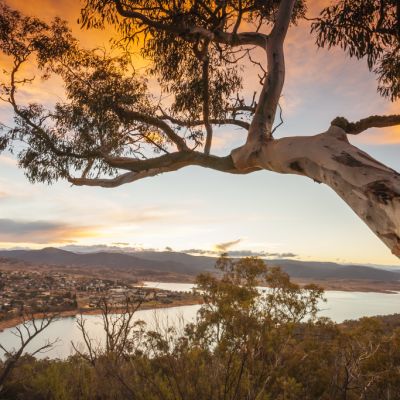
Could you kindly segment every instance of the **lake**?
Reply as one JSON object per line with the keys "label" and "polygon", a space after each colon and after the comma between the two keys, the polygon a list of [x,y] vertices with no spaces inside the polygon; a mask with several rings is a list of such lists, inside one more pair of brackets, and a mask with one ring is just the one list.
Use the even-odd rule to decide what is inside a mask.
{"label": "lake", "polygon": [[[334,322],[341,322],[347,319],[357,319],[364,316],[387,315],[400,312],[400,293],[392,294],[369,292],[359,292],[325,291],[327,302],[320,305],[320,315],[331,318]],[[76,325],[75,317],[65,317],[54,323],[39,337],[31,345],[31,349],[36,347],[48,339],[60,338],[59,342],[49,353],[37,355],[39,357],[64,358],[74,353],[71,342],[81,346],[82,342],[81,335]],[[157,326],[164,327],[173,325],[179,329],[183,328],[184,322],[194,321],[200,305],[191,305],[193,306],[172,307],[154,310],[144,310],[136,312],[136,320],[144,320],[151,330]],[[103,336],[102,320],[98,314],[85,316],[87,328],[92,338],[101,343]],[[147,287],[155,287],[161,289],[180,291],[190,291],[194,285],[183,283],[144,282]],[[18,339],[12,333],[12,329],[8,329],[0,333],[0,343],[9,349],[18,345]]]}

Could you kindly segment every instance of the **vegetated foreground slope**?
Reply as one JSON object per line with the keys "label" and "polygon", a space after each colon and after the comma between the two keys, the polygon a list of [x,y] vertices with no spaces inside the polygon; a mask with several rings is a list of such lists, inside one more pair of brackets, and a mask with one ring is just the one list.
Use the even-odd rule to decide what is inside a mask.
{"label": "vegetated foreground slope", "polygon": [[[24,356],[16,348],[4,362],[0,359],[1,398],[22,400],[59,398],[66,400],[147,399],[162,400],[175,398],[203,400],[221,398],[221,392],[229,399],[329,399],[334,400],[349,399],[400,399],[400,345],[399,316],[372,317],[338,324],[326,318],[319,318],[318,313],[323,291],[315,285],[304,289],[290,281],[282,272],[268,268],[261,260],[252,258],[236,260],[221,258],[218,262],[220,276],[204,274],[196,278],[203,302],[196,317],[184,328],[184,317],[157,323],[154,328],[143,321],[136,325],[134,315],[137,304],[128,302],[117,317],[107,305],[102,306],[103,329],[108,340],[92,342],[91,332],[83,322],[78,324],[83,341],[81,346],[73,348],[73,356],[66,359],[48,359],[38,360],[28,354]],[[258,284],[274,287],[270,292],[256,290]]]}

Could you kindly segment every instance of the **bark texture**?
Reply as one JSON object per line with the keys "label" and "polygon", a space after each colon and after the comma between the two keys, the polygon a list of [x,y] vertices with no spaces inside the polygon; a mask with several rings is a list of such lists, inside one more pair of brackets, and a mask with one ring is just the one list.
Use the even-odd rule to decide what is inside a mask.
{"label": "bark texture", "polygon": [[[261,145],[258,151],[254,152],[248,158],[248,150],[243,146],[232,153],[233,159],[240,169],[253,168],[261,168],[279,173],[304,175],[317,182],[325,184],[332,188],[391,250],[394,255],[400,257],[400,174],[376,160],[350,143],[344,130],[337,126],[331,125],[328,131],[314,136],[298,137],[289,137],[268,141]],[[246,154],[248,164],[244,166],[242,152]]]}

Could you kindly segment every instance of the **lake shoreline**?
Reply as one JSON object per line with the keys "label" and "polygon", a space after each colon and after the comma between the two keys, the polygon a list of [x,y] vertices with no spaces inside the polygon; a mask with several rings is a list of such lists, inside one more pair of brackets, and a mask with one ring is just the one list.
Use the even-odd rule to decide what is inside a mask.
{"label": "lake shoreline", "polygon": [[[145,304],[140,307],[137,311],[148,310],[154,310],[159,309],[181,307],[185,306],[198,305],[202,303],[200,297],[195,299],[188,299],[177,301],[170,303],[163,303],[147,305]],[[75,310],[67,310],[54,313],[57,315],[57,319],[69,318],[76,317],[80,315],[101,315],[102,311],[99,309],[79,309]],[[0,321],[0,333],[7,329],[10,329],[15,327],[22,323],[23,321],[22,317],[19,316]],[[45,315],[42,313],[37,313],[33,315],[35,319],[40,319]],[[119,313],[123,311],[119,309],[114,309],[115,313]]]}
{"label": "lake shoreline", "polygon": [[[369,280],[351,280],[329,279],[322,279],[318,280],[305,278],[296,278],[290,277],[292,282],[303,287],[307,286],[311,284],[319,286],[326,292],[333,291],[368,293],[393,294],[400,293],[400,280],[397,282],[373,281]],[[195,281],[191,282],[185,281],[177,281],[173,282],[161,280],[160,281],[142,280],[135,285],[139,287],[158,288],[158,286],[146,285],[149,284],[190,284],[195,285]]]}
{"label": "lake shoreline", "polygon": [[[400,322],[400,293],[392,294],[340,291],[325,291],[326,302],[320,301],[317,305],[319,310],[318,317],[330,319],[334,324],[341,324],[345,327],[357,320],[364,317],[378,317],[385,318],[396,313]],[[148,329],[152,330],[154,326],[164,328],[169,326],[183,328],[183,324],[195,321],[198,315],[200,297],[192,296],[175,302],[159,304],[149,302],[139,310],[134,319],[144,321]],[[48,353],[43,354],[38,358],[55,358],[64,359],[74,353],[70,343],[82,343],[82,336],[76,321],[80,314],[80,310],[71,310],[60,314],[60,318],[53,323],[43,335],[42,339],[53,340],[60,337],[60,343]],[[90,333],[90,337],[100,341],[104,339],[104,333],[100,310],[86,308],[81,310],[87,323],[86,327]],[[3,345],[11,348],[18,345],[18,338],[14,337],[12,327],[22,321],[18,319],[3,321],[9,328],[0,333],[0,341]],[[147,287],[153,283],[161,290],[174,290],[178,292],[187,292],[192,284],[176,284],[172,287],[167,287],[162,282],[143,282]],[[117,313],[124,310],[115,308],[110,312]],[[36,346],[32,346],[27,351],[34,350]],[[154,310],[160,308],[158,313]],[[40,318],[40,314],[35,317]]]}
{"label": "lake shoreline", "polygon": [[[323,288],[325,292],[334,292],[338,291],[352,293],[365,293],[394,294],[400,293],[400,284],[392,283],[356,280],[358,281],[324,280],[316,281],[292,278],[293,282],[302,286],[306,286],[311,283],[315,284]],[[143,304],[138,310],[148,310],[179,307],[202,304],[201,298],[187,299],[174,301],[171,303]],[[93,309],[81,308],[83,309],[59,311],[57,314],[59,318],[77,317],[79,315],[101,315],[101,309]],[[15,317],[0,321],[0,333],[7,329],[13,328],[23,322],[22,317]],[[193,282],[170,282],[156,281],[158,282],[140,280],[137,284],[137,287],[146,287],[148,283],[170,283],[185,284]],[[40,318],[44,314],[36,313],[34,318]]]}
{"label": "lake shoreline", "polygon": [[303,287],[310,284],[315,284],[321,287],[326,291],[336,291],[351,292],[370,293],[395,294],[400,292],[400,281],[393,282],[362,280],[347,280],[331,279],[321,280],[298,278],[291,278],[291,282],[298,284]]}

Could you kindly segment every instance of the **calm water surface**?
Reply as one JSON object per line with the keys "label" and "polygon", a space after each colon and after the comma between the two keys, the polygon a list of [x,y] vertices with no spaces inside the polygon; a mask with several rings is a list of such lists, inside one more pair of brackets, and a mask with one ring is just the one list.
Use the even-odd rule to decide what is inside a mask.
{"label": "calm water surface", "polygon": [[[325,291],[327,302],[320,305],[321,310],[320,315],[328,317],[337,322],[341,322],[347,319],[355,319],[365,316],[386,315],[400,312],[400,294],[390,294],[357,292]],[[47,339],[60,339],[57,345],[48,353],[40,355],[38,357],[65,358],[73,353],[72,342],[83,349],[81,335],[76,325],[76,319],[68,316],[54,323],[39,337],[32,343],[31,349],[35,348]],[[191,306],[173,307],[162,309],[137,311],[135,320],[143,320],[150,329],[163,328],[173,325],[179,330],[183,328],[184,323],[195,320],[197,311],[200,306],[195,305]],[[84,316],[87,321],[86,325],[91,337],[101,344],[104,335],[101,317],[97,315]],[[191,291],[193,284],[177,283],[145,282],[145,286],[178,291]],[[12,333],[12,328],[0,333],[0,343],[6,347],[11,348],[18,345],[18,339]]]}

